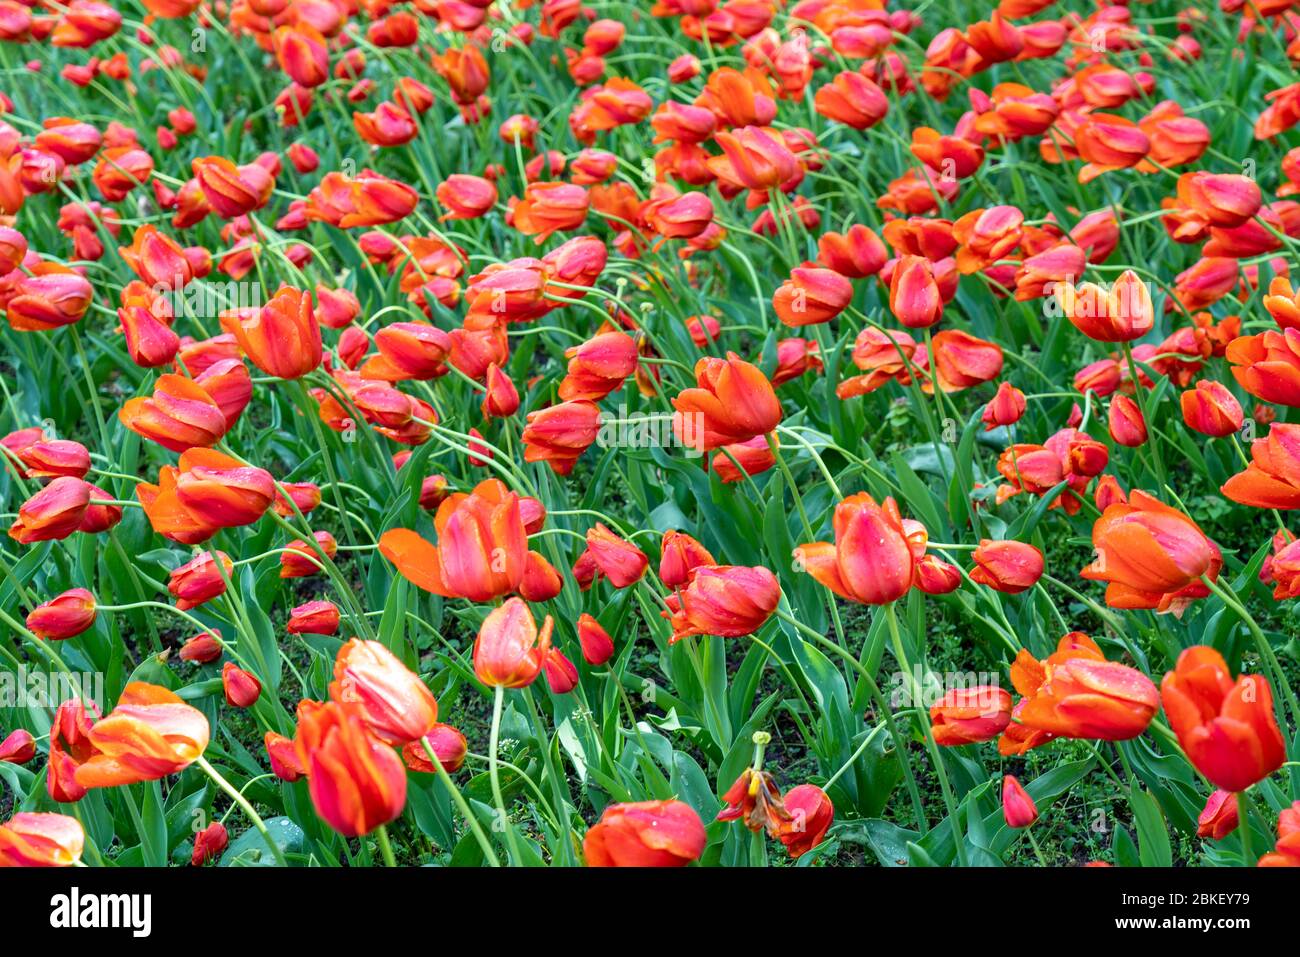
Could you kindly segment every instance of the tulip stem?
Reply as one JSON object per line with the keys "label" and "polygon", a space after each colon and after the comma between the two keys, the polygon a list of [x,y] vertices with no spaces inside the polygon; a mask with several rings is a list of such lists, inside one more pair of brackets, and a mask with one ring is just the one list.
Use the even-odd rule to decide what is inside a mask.
{"label": "tulip stem", "polygon": [[[317,446],[321,452],[321,457],[331,489],[337,497],[339,482],[330,450],[326,442],[318,413],[304,383],[299,380],[296,384],[303,415],[309,420]],[[356,540],[349,516],[340,495],[339,497],[340,515],[348,544],[355,544]]]}
{"label": "tulip stem", "polygon": [[1245,790],[1236,793],[1236,797],[1239,821],[1238,826],[1240,836],[1243,861],[1244,866],[1255,866],[1257,860],[1252,852],[1252,844],[1250,820],[1251,803]]}
{"label": "tulip stem", "polygon": [[199,755],[194,761],[241,809],[261,835],[280,867],[288,867],[288,864],[280,848],[271,837],[265,823],[245,797],[224,778],[203,756]]}
{"label": "tulip stem", "polygon": [[[919,722],[938,777],[944,801],[948,811],[952,835],[956,849],[959,866],[967,866],[964,838],[959,829],[959,820],[956,801],[938,747],[934,740],[929,722],[922,716]],[[922,690],[917,683],[902,643],[894,601],[883,606],[897,663],[909,680],[914,704],[919,708],[924,700]]]}
{"label": "tulip stem", "polygon": [[1037,842],[1032,833],[1032,828],[1025,828],[1024,833],[1031,846],[1040,866],[1044,867],[1048,866],[1044,858],[1041,850]]}
{"label": "tulip stem", "polygon": [[[1154,421],[1149,410],[1149,391],[1141,382],[1138,364],[1134,358],[1130,342],[1124,341],[1121,346],[1129,369],[1136,399],[1146,428],[1154,429]],[[1160,487],[1167,485],[1167,475],[1159,447],[1159,442],[1154,440],[1150,443],[1152,456]]]}
{"label": "tulip stem", "polygon": [[506,835],[506,840],[509,850],[509,862],[517,864],[521,859],[514,830],[509,821],[505,808],[499,778],[499,734],[504,702],[504,687],[498,684],[495,689],[492,724],[490,730],[489,773],[494,800],[499,818],[499,823]]}
{"label": "tulip stem", "polygon": [[489,840],[465,799],[425,737],[421,737],[421,743],[428,759],[433,765],[440,779],[449,792],[453,802],[467,823],[486,859],[494,867],[500,867],[500,862]]}
{"label": "tulip stem", "polygon": [[381,824],[376,830],[376,834],[381,853],[386,866],[391,868],[397,866],[394,854],[387,831],[386,825]]}
{"label": "tulip stem", "polygon": [[867,684],[869,695],[885,723],[901,762],[905,780],[915,811],[918,829],[922,835],[928,832],[929,826],[904,738],[899,732],[888,704],[873,676],[859,660],[849,652],[792,616],[783,612],[778,608],[775,614],[820,645],[846,659]]}

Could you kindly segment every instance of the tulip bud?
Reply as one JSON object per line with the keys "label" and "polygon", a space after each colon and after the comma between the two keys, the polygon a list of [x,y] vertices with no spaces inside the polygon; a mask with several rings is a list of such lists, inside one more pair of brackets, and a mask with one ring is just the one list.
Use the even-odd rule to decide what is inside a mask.
{"label": "tulip bud", "polygon": [[1035,803],[1014,776],[1006,775],[1003,782],[1002,801],[1004,817],[1008,826],[1014,829],[1022,829],[1030,826],[1037,820],[1039,815]]}
{"label": "tulip bud", "polygon": [[73,637],[86,631],[94,624],[96,616],[95,598],[91,592],[82,588],[76,588],[65,592],[33,609],[26,618],[26,627],[40,638],[60,640]]}
{"label": "tulip bud", "polygon": [[1188,427],[1203,434],[1214,437],[1225,437],[1240,431],[1244,421],[1244,413],[1236,397],[1222,384],[1211,380],[1201,380],[1196,383],[1195,389],[1184,391],[1180,397],[1180,404],[1184,420]]}
{"label": "tulip bud", "polygon": [[1042,553],[1032,545],[1016,541],[994,540],[983,539],[972,555],[976,566],[970,573],[971,580],[1005,593],[1014,594],[1027,590],[1037,582],[1044,572],[1044,559]]}
{"label": "tulip bud", "polygon": [[22,729],[17,729],[0,741],[0,762],[6,762],[19,765],[25,764],[34,758],[37,750],[35,740],[29,731]]}
{"label": "tulip bud", "polygon": [[264,736],[264,746],[267,752],[272,771],[278,779],[290,783],[301,779],[306,772],[297,755],[293,740],[269,730]]}
{"label": "tulip bud", "polygon": [[982,418],[987,432],[997,427],[1013,424],[1020,419],[1026,409],[1026,401],[1023,392],[1004,380],[1000,385],[994,397],[985,408]]}
{"label": "tulip bud", "polygon": [[1123,394],[1117,394],[1111,397],[1108,418],[1109,433],[1112,439],[1118,444],[1128,447],[1139,447],[1148,440],[1148,431],[1140,408],[1134,400]]}
{"label": "tulip bud", "polygon": [[1197,836],[1218,841],[1237,829],[1239,823],[1239,812],[1235,794],[1222,789],[1216,789],[1210,796],[1198,819]]}
{"label": "tulip bud", "polygon": [[[463,734],[457,729],[448,724],[437,723],[424,736],[423,741],[427,743],[441,765],[449,774],[454,773],[460,769],[468,753],[468,744]],[[402,747],[402,758],[411,770],[426,773],[435,773],[437,769],[429,758],[422,741],[413,741]]]}
{"label": "tulip bud", "polygon": [[583,656],[587,663],[593,666],[600,666],[607,662],[615,653],[615,646],[611,637],[593,616],[585,613],[578,618],[577,630]]}
{"label": "tulip bud", "polygon": [[261,692],[261,683],[254,675],[240,668],[231,662],[226,662],[222,671],[222,682],[225,699],[228,705],[239,708],[250,708],[257,700]]}
{"label": "tulip bud", "polygon": [[228,847],[228,835],[227,830],[221,822],[214,822],[195,835],[191,862],[191,866],[200,867],[219,856]]}
{"label": "tulip bud", "polygon": [[546,678],[552,692],[557,695],[569,693],[577,686],[579,679],[578,671],[572,661],[555,647],[548,648],[543,660],[543,667]]}
{"label": "tulip bud", "polygon": [[337,634],[340,622],[340,612],[336,605],[328,601],[321,600],[309,602],[293,608],[290,613],[290,618],[286,626],[286,631],[292,634],[306,634],[329,635]]}

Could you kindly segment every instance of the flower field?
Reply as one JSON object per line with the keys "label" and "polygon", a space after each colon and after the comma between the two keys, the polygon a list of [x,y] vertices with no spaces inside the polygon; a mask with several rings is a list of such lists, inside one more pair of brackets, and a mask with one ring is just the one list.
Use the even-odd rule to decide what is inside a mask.
{"label": "flower field", "polygon": [[1290,0],[1000,0],[411,0],[0,0],[0,597],[0,866],[1300,867],[1300,480],[1300,295],[1289,279],[1300,241],[1300,12]]}

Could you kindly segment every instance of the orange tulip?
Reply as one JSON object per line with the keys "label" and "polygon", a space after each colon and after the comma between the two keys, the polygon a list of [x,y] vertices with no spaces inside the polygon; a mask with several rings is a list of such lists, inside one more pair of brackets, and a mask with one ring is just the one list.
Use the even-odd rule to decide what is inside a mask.
{"label": "orange tulip", "polygon": [[637,342],[630,336],[616,329],[599,333],[581,344],[566,351],[565,355],[569,360],[567,374],[559,386],[558,393],[561,401],[584,400],[598,402],[621,387],[628,376],[636,370],[638,362]]}
{"label": "orange tulip", "polygon": [[1203,434],[1214,437],[1224,437],[1234,434],[1242,428],[1244,416],[1240,403],[1224,385],[1210,380],[1197,381],[1195,388],[1183,392],[1180,397],[1180,406],[1184,420],[1188,427]]}
{"label": "orange tulip", "polygon": [[845,71],[840,73],[830,82],[819,88],[814,95],[814,108],[818,114],[830,120],[841,123],[858,130],[866,130],[882,120],[889,110],[888,98],[880,86],[860,72]]}
{"label": "orange tulip", "polygon": [[1272,692],[1268,680],[1259,675],[1241,675],[1234,683],[1223,658],[1213,647],[1195,646],[1181,652],[1174,670],[1166,673],[1161,685],[1161,697],[1170,725],[1191,762],[1213,785],[1231,792],[1243,791],[1277,770],[1287,758],[1285,744],[1274,713]]}
{"label": "orange tulip", "polygon": [[329,601],[317,600],[294,607],[290,612],[290,617],[285,627],[290,634],[307,634],[332,635],[337,633],[340,621],[340,612],[336,605]]}
{"label": "orange tulip", "polygon": [[773,297],[773,307],[779,319],[788,326],[797,327],[826,322],[838,315],[852,302],[853,288],[848,279],[833,270],[807,265],[793,269],[790,277],[778,288]]}
{"label": "orange tulip", "polygon": [[1266,401],[1292,406],[1300,406],[1300,329],[1284,328],[1279,331],[1267,331],[1258,335],[1239,337],[1228,344],[1226,356],[1232,367],[1231,371],[1238,382],[1248,393]]}
{"label": "orange tulip", "polygon": [[232,662],[225,662],[221,676],[224,697],[228,706],[239,708],[250,708],[259,698],[262,690],[260,681],[251,673],[237,666]]}
{"label": "orange tulip", "polygon": [[689,805],[677,800],[669,800],[609,805],[598,822],[589,829],[583,841],[583,852],[589,867],[682,867],[699,858],[708,842],[704,827],[698,815]]}
{"label": "orange tulip", "polygon": [[696,539],[684,533],[671,530],[664,533],[661,544],[661,558],[658,571],[660,579],[667,588],[674,589],[686,584],[693,578],[693,573],[698,567],[715,565],[716,563],[711,553]]}
{"label": "orange tulip", "polygon": [[[1106,661],[1094,642],[1085,635],[1074,633],[1063,637],[1056,652],[1040,663],[1022,649],[1011,669],[1013,685],[1025,698],[1012,713],[1019,724],[1016,735],[1003,735],[1023,742],[1025,748],[1038,746],[1044,739],[1031,737],[1035,732],[1050,736],[1107,740],[1127,740],[1142,734],[1160,706],[1160,697],[1153,683],[1140,672],[1122,664]],[[1017,753],[1020,748],[1006,748],[1000,743],[1002,753]]]}
{"label": "orange tulip", "polygon": [[1276,508],[1285,509],[1300,508],[1300,425],[1272,423],[1268,437],[1252,442],[1251,455],[1252,460],[1245,471],[1231,477],[1221,490],[1226,497],[1239,503],[1260,508]]}
{"label": "orange tulip", "polygon": [[1231,792],[1217,788],[1210,796],[1198,819],[1197,837],[1219,840],[1236,830],[1239,820],[1237,801]]}
{"label": "orange tulip", "polygon": [[583,591],[599,577],[606,577],[615,588],[625,588],[634,584],[644,576],[649,566],[649,559],[638,547],[616,535],[602,523],[598,523],[586,533],[587,547],[575,562],[573,573]]}
{"label": "orange tulip", "polygon": [[54,813],[20,812],[0,826],[0,867],[63,867],[77,865],[80,861],[85,839],[83,827],[75,817]]}
{"label": "orange tulip", "polygon": [[1079,173],[1079,183],[1085,183],[1109,171],[1135,166],[1145,158],[1151,147],[1150,139],[1135,123],[1120,116],[1098,112],[1089,114],[1075,131],[1074,146],[1086,164]]}
{"label": "orange tulip", "polygon": [[845,599],[865,604],[884,605],[902,598],[912,586],[915,555],[912,538],[917,532],[916,523],[905,524],[893,499],[887,497],[882,507],[868,493],[858,493],[847,498],[836,506],[833,520],[835,543],[816,542],[801,545],[795,549],[796,562],[820,583]]}
{"label": "orange tulip", "polygon": [[1111,505],[1094,523],[1092,537],[1098,558],[1079,573],[1084,579],[1107,582],[1106,602],[1112,608],[1145,608],[1179,612],[1190,600],[1208,595],[1208,589],[1201,581],[1202,575],[1216,581],[1222,565],[1221,552],[1189,517],[1139,490],[1130,492],[1129,502]]}
{"label": "orange tulip", "polygon": [[[337,541],[329,531],[321,530],[313,533],[314,545],[301,539],[296,539],[290,542],[280,554],[280,578],[284,579],[310,577],[321,573],[323,564],[326,559],[333,559],[337,552]],[[322,559],[320,552],[324,552],[325,559]]]}
{"label": "orange tulip", "polygon": [[1237,227],[1249,222],[1259,211],[1262,204],[1262,196],[1259,186],[1248,176],[1236,174],[1214,174],[1202,171],[1180,175],[1177,186],[1178,200],[1184,208],[1191,210],[1210,225],[1220,227]]}
{"label": "orange tulip", "polygon": [[786,848],[791,858],[798,858],[822,842],[834,818],[834,807],[828,795],[820,788],[811,784],[801,784],[784,793],[782,800],[790,817],[789,821],[782,823],[776,837]]}
{"label": "orange tulip", "polygon": [[276,495],[274,479],[264,470],[246,465],[222,453],[203,448],[192,448],[181,454],[180,470],[175,479],[176,496],[179,503],[193,518],[196,524],[217,528],[238,527],[256,522],[270,506]]}
{"label": "orange tulip", "polygon": [[1084,283],[1077,289],[1066,283],[1059,283],[1054,287],[1055,298],[1064,314],[1076,328],[1092,339],[1105,342],[1128,342],[1145,336],[1154,326],[1154,312],[1150,295],[1145,283],[1132,270],[1126,270],[1107,291],[1091,283]]}
{"label": "orange tulip", "polygon": [[25,764],[33,760],[37,752],[35,738],[26,729],[17,729],[0,741],[0,761],[20,765]]}
{"label": "orange tulip", "polygon": [[746,189],[760,192],[779,187],[795,179],[801,171],[798,159],[774,130],[750,125],[729,132],[721,131],[714,135],[724,155],[708,158],[708,167],[721,182],[736,190]]}
{"label": "orange tulip", "polygon": [[9,536],[21,544],[63,539],[82,528],[87,516],[94,487],[83,480],[68,476],[54,479],[49,485],[34,494],[21,505],[16,519],[9,529]]}
{"label": "orange tulip", "polygon": [[[443,723],[436,723],[423,737],[443,768],[450,774],[459,770],[468,754],[468,743],[465,737],[458,729]],[[427,773],[436,773],[436,769],[426,752],[423,744],[419,741],[414,741],[405,745],[401,751],[403,760],[410,770]]]}
{"label": "orange tulip", "polygon": [[13,329],[20,331],[46,331],[78,322],[89,310],[93,297],[93,288],[85,278],[67,267],[51,263],[42,263],[33,268],[31,275],[24,275],[18,279],[16,293],[12,294],[5,305],[6,318]]}
{"label": "orange tulip", "polygon": [[382,741],[397,746],[417,741],[437,724],[437,704],[429,688],[381,643],[353,638],[341,647],[336,657],[334,677],[329,690],[331,700],[357,704],[371,732]]}
{"label": "orange tulip", "polygon": [[268,731],[264,736],[264,745],[272,771],[278,779],[291,783],[302,778],[307,773],[298,757],[293,739]]}
{"label": "orange tulip", "polygon": [[255,315],[242,317],[235,322],[232,330],[241,348],[258,368],[269,375],[287,379],[299,378],[320,366],[323,353],[320,329],[314,314],[310,295],[300,290],[286,287],[281,289]]}
{"label": "orange tulip", "polygon": [[182,771],[204,752],[209,742],[209,724],[205,715],[165,688],[133,681],[125,687],[114,710],[93,724],[86,735],[95,752],[76,768],[75,779],[78,786],[88,789],[116,786],[154,780]]}
{"label": "orange tulip", "polygon": [[770,433],[780,423],[783,413],[771,383],[758,368],[729,352],[725,360],[712,357],[700,358],[695,367],[697,387],[684,390],[672,401],[676,414],[673,420],[674,433],[683,445],[702,451],[708,451]]}
{"label": "orange tulip", "polygon": [[722,821],[740,820],[750,831],[757,833],[766,830],[770,836],[777,837],[783,825],[791,823],[791,815],[786,811],[779,789],[771,775],[764,771],[746,768],[721,797],[726,806],[718,814],[715,820]]}
{"label": "orange tulip", "polygon": [[1008,594],[1018,594],[1033,586],[1042,576],[1044,569],[1044,561],[1042,553],[1032,545],[1016,541],[994,541],[983,538],[973,553],[974,567],[970,573],[971,580]]}
{"label": "orange tulip", "polygon": [[525,462],[546,461],[557,474],[566,475],[571,472],[578,458],[597,440],[601,426],[601,411],[595,403],[587,400],[575,399],[529,413],[521,440],[525,447]]}
{"label": "orange tulip", "polygon": [[512,225],[524,235],[534,237],[534,242],[540,244],[557,231],[573,230],[581,227],[586,218],[590,202],[589,194],[583,187],[567,183],[550,182],[546,183],[531,183],[526,187],[524,199],[514,206],[512,212]]}
{"label": "orange tulip", "polygon": [[[931,343],[933,354],[933,376],[922,381],[922,391],[931,395],[936,385],[945,393],[957,392],[995,379],[1002,372],[1004,360],[1001,347],[995,343],[980,339],[961,330],[951,329],[935,333]],[[926,357],[926,351],[918,349],[917,358]]]}
{"label": "orange tulip", "polygon": [[209,447],[224,435],[228,427],[227,417],[212,396],[198,382],[185,376],[166,374],[158,378],[152,396],[128,399],[119,411],[119,419],[126,428],[172,451],[181,452],[196,446]]}
{"label": "orange tulip", "polygon": [[519,598],[511,598],[488,614],[480,627],[473,649],[474,672],[481,682],[490,687],[520,688],[531,684],[539,674],[550,650],[554,619],[547,615],[539,633],[529,606]]}
{"label": "orange tulip", "polygon": [[35,607],[26,617],[26,625],[29,631],[46,640],[60,640],[73,637],[84,632],[94,625],[96,614],[96,602],[93,594],[83,587],[66,591],[52,599]]}
{"label": "orange tulip", "polygon": [[932,171],[938,171],[938,177],[950,182],[967,178],[976,172],[984,160],[984,151],[978,142],[973,142],[961,136],[945,136],[928,127],[915,127],[912,132],[911,153]]}
{"label": "orange tulip", "polygon": [[612,639],[596,619],[585,612],[578,619],[576,627],[584,659],[592,666],[601,666],[614,656],[615,647]]}
{"label": "orange tulip", "polygon": [[1274,850],[1262,856],[1257,863],[1261,867],[1300,867],[1300,800],[1280,812],[1277,825],[1278,837]]}
{"label": "orange tulip", "polygon": [[857,223],[842,234],[831,232],[824,233],[818,238],[819,263],[847,278],[864,278],[879,273],[889,258],[888,250],[877,234],[867,227]]}
{"label": "orange tulip", "polygon": [[1117,394],[1111,397],[1108,413],[1108,430],[1113,441],[1122,446],[1134,448],[1145,444],[1148,438],[1148,431],[1140,408],[1134,400],[1123,394]]}
{"label": "orange tulip", "polygon": [[986,406],[982,416],[986,432],[995,428],[1012,424],[1019,421],[1025,410],[1026,404],[1024,393],[1008,382],[1001,382],[994,397]]}
{"label": "orange tulip", "polygon": [[900,258],[893,268],[890,284],[889,299],[890,310],[902,324],[911,328],[926,328],[939,322],[943,317],[944,301],[930,261],[924,257],[909,255]]}
{"label": "orange tulip", "polygon": [[436,191],[437,200],[448,210],[439,221],[473,219],[483,216],[495,206],[498,196],[496,187],[492,182],[481,177],[458,173],[450,176],[439,185]]}
{"label": "orange tulip", "polygon": [[177,601],[177,610],[186,611],[226,592],[226,582],[233,570],[233,563],[224,552],[216,552],[216,560],[220,561],[224,574],[218,568],[211,552],[204,551],[190,561],[172,570],[169,577],[168,590]]}
{"label": "orange tulip", "polygon": [[275,177],[257,162],[239,166],[223,156],[209,156],[192,160],[192,169],[199,188],[211,209],[224,219],[233,219],[263,208],[270,199],[275,185]]}
{"label": "orange tulip", "polygon": [[943,746],[957,746],[991,740],[1003,732],[1011,721],[1012,700],[1010,693],[1004,689],[993,686],[980,686],[969,688],[955,688],[947,692],[940,701],[930,708],[931,729],[936,744]]}
{"label": "orange tulip", "polygon": [[326,38],[319,31],[303,20],[294,25],[281,27],[275,30],[271,40],[279,67],[292,78],[298,85],[309,89],[325,83],[329,78],[329,55]]}
{"label": "orange tulip", "polygon": [[131,246],[119,248],[119,253],[140,279],[151,286],[177,290],[187,285],[193,278],[193,268],[179,244],[152,225],[145,225],[136,229]]}
{"label": "orange tulip", "polygon": [[487,479],[467,494],[449,495],[438,508],[434,523],[440,539],[435,547],[410,530],[394,528],[380,537],[380,552],[396,565],[400,574],[420,587],[446,597],[463,597],[476,602],[490,601],[517,590],[527,598],[545,601],[528,591],[529,570],[533,565],[543,572],[551,568],[537,553],[527,551],[527,533],[522,515],[520,499],[498,480]]}
{"label": "orange tulip", "polygon": [[742,637],[756,632],[775,611],[780,598],[780,587],[773,573],[762,567],[726,566],[697,567],[689,583],[666,599],[667,610],[660,615],[670,620],[673,630],[670,643],[692,635],[705,634],[723,637]]}
{"label": "orange tulip", "polygon": [[298,706],[294,745],[299,765],[305,770],[311,799],[318,815],[332,828],[346,837],[360,837],[397,818],[405,806],[407,783],[405,770],[397,754],[369,731],[359,706],[335,701],[321,703],[304,699]]}

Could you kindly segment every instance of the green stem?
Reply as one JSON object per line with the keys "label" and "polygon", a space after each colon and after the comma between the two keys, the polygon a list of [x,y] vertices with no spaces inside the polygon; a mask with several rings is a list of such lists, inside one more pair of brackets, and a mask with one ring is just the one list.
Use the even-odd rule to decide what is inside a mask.
{"label": "green stem", "polygon": [[500,825],[505,832],[511,862],[517,864],[521,859],[515,834],[506,812],[500,784],[498,763],[499,735],[504,702],[504,686],[496,685],[495,691],[492,722],[490,732],[489,757],[489,773],[492,791]]}
{"label": "green stem", "polygon": [[241,809],[261,835],[280,867],[288,867],[288,864],[280,848],[271,837],[264,822],[244,796],[227,781],[201,754],[194,761]]}
{"label": "green stem", "polygon": [[500,862],[489,840],[465,799],[425,737],[421,739],[421,743],[428,759],[433,765],[440,779],[451,795],[451,799],[467,822],[486,859],[494,867],[500,867]]}

